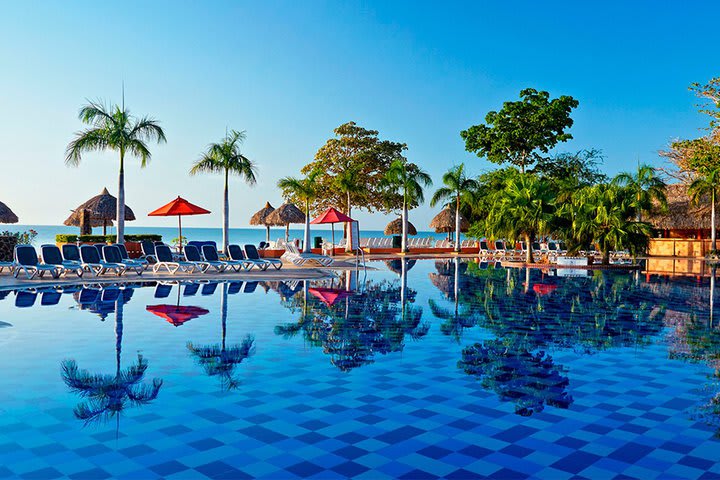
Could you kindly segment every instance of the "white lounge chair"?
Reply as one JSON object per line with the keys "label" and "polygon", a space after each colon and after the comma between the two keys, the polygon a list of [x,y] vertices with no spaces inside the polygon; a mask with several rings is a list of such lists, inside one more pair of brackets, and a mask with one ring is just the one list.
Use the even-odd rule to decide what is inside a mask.
{"label": "white lounge chair", "polygon": [[326,267],[330,265],[334,262],[334,258],[328,256],[309,253],[300,253],[295,245],[286,244],[286,250],[282,257],[292,263],[298,266],[303,266],[309,263],[313,263],[323,267]]}
{"label": "white lounge chair", "polygon": [[24,271],[28,279],[32,279],[37,276],[42,278],[44,274],[49,272],[53,278],[57,279],[60,275],[65,272],[65,268],[60,265],[49,265],[40,263],[35,248],[31,245],[20,244],[22,245],[16,245],[14,251],[15,263],[13,275],[16,279],[21,271]]}
{"label": "white lounge chair", "polygon": [[163,266],[169,273],[174,274],[180,271],[184,273],[193,273],[198,267],[193,263],[182,261],[178,261],[174,260],[170,247],[166,245],[161,244],[155,246],[155,251],[157,262],[153,266],[153,272],[157,273]]}
{"label": "white lounge chair", "polygon": [[255,261],[264,262],[278,270],[282,268],[283,264],[281,260],[273,258],[261,258],[257,249],[254,244],[245,244],[244,247],[244,252],[247,259]]}
{"label": "white lounge chair", "polygon": [[98,249],[92,245],[82,245],[80,248],[80,253],[81,265],[83,269],[92,273],[96,276],[103,274],[110,270],[114,272],[120,277],[126,269],[122,266],[115,263],[106,262],[101,259]]}
{"label": "white lounge chair", "polygon": [[[254,266],[261,270],[264,271],[270,266],[268,262],[253,260],[248,259],[240,246],[235,244],[230,244],[232,245],[228,245],[228,255],[232,261],[239,262],[243,264],[244,268],[251,270]],[[284,248],[288,248],[289,243],[287,243]]]}

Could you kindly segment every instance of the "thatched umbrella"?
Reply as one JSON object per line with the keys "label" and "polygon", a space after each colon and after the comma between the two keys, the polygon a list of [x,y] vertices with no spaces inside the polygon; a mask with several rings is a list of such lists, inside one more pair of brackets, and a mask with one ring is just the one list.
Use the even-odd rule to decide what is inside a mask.
{"label": "thatched umbrella", "polygon": [[[402,218],[397,218],[387,224],[384,230],[384,235],[398,235],[402,234]],[[408,235],[417,235],[417,231],[413,224],[408,221]]]}
{"label": "thatched umbrella", "polygon": [[667,210],[661,211],[656,204],[654,210],[645,220],[652,224],[657,229],[682,231],[707,230],[711,229],[710,205],[709,198],[708,201],[695,204],[691,201],[687,191],[687,185],[680,183],[667,185],[665,190],[667,201]]}
{"label": "thatched umbrella", "polygon": [[11,209],[4,204],[5,203],[0,202],[0,223],[13,224],[19,221],[18,217],[13,213]]}
{"label": "thatched umbrella", "polygon": [[[449,234],[455,231],[455,212],[446,207],[437,215],[433,219],[430,224],[430,228],[434,229],[436,233],[447,233]],[[460,214],[460,231],[464,233],[468,231],[469,227],[469,222]]]}
{"label": "thatched umbrella", "polygon": [[293,223],[298,224],[305,223],[305,214],[292,203],[284,203],[267,216],[265,221],[267,225],[282,226],[286,227],[285,241],[289,241],[289,224]]}
{"label": "thatched umbrella", "polygon": [[[98,226],[103,226],[103,235],[105,235],[108,224],[112,226],[112,221],[116,219],[117,199],[108,192],[107,188],[104,188],[100,194],[90,199],[77,207],[69,217],[65,220],[64,225],[69,226],[81,226],[81,214],[82,210],[87,210],[91,212],[91,224],[93,227]],[[136,218],[131,208],[125,205],[125,221],[132,221]]]}
{"label": "thatched umbrella", "polygon": [[267,218],[275,209],[271,206],[269,202],[266,202],[266,205],[260,210],[253,215],[250,220],[250,225],[264,225],[266,228],[266,241],[269,242],[270,240],[270,228],[271,224],[267,223]]}

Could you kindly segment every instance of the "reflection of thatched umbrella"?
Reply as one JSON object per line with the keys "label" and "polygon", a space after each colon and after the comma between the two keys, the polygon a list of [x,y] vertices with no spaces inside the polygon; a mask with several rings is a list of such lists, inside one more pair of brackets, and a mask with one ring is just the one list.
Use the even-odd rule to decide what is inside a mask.
{"label": "reflection of thatched umbrella", "polygon": [[[385,261],[386,266],[387,265],[388,269],[399,275],[402,274],[402,261],[404,260],[398,259],[393,260]],[[417,260],[411,259],[406,261],[406,272],[413,268]]]}
{"label": "reflection of thatched umbrella", "polygon": [[0,223],[4,223],[11,224],[17,223],[19,221],[17,216],[12,212],[10,208],[5,205],[4,203],[0,202]]}
{"label": "reflection of thatched umbrella", "polygon": [[292,203],[284,203],[267,216],[265,221],[269,225],[282,226],[286,226],[286,233],[285,240],[289,241],[289,224],[294,223],[298,224],[305,223],[305,214]]}
{"label": "reflection of thatched umbrella", "polygon": [[[385,235],[402,235],[402,218],[399,218],[392,221],[387,224],[384,230]],[[412,223],[408,222],[408,235],[417,235],[417,231],[415,227]]]}
{"label": "reflection of thatched umbrella", "polygon": [[[65,220],[64,225],[69,226],[80,226],[81,222],[81,212],[84,210],[89,210],[91,214],[91,225],[94,227],[99,226],[103,226],[103,234],[106,234],[106,229],[108,224],[112,225],[112,221],[116,220],[117,200],[114,196],[110,195],[106,187],[98,196],[93,197],[76,208],[70,216]],[[125,209],[125,221],[131,221],[135,220],[135,216],[132,210],[126,204]]]}
{"label": "reflection of thatched umbrella", "polygon": [[[455,231],[455,213],[448,208],[445,208],[437,215],[433,219],[430,224],[430,228],[434,229],[436,233],[450,233]],[[460,214],[460,231],[464,233],[468,231],[469,227],[469,222]]]}
{"label": "reflection of thatched umbrella", "polygon": [[271,224],[267,223],[267,218],[275,209],[271,206],[269,202],[266,202],[266,205],[260,210],[253,215],[250,220],[250,225],[264,225],[266,228],[266,241],[269,242],[270,240],[270,228]]}

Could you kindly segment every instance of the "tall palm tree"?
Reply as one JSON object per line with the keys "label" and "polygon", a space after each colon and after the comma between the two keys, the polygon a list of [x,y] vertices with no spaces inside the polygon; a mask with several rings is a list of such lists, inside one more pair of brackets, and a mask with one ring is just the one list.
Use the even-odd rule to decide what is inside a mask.
{"label": "tall palm tree", "polygon": [[485,222],[488,234],[494,237],[514,240],[523,237],[527,245],[526,262],[530,264],[534,262],[532,245],[538,235],[549,233],[550,225],[553,219],[555,197],[551,184],[534,174],[524,174],[516,171],[515,175],[509,176],[505,188],[495,193],[493,205]]}
{"label": "tall palm tree", "polygon": [[246,136],[244,131],[231,130],[220,143],[211,143],[207,149],[195,163],[190,171],[191,176],[201,173],[220,173],[224,175],[223,218],[223,252],[227,253],[227,247],[229,243],[229,176],[236,175],[244,179],[247,184],[252,185],[256,184],[257,169],[254,163],[240,152],[240,147]]}
{"label": "tall palm tree", "polygon": [[306,178],[288,177],[281,178],[276,185],[282,190],[285,197],[294,197],[299,199],[305,203],[305,224],[303,253],[310,253],[310,205],[317,195],[316,182],[316,178],[322,173],[318,170],[311,172]]}
{"label": "tall palm tree", "polygon": [[715,207],[717,195],[720,190],[720,167],[710,171],[706,174],[698,177],[689,185],[688,192],[694,203],[699,203],[703,198],[710,197],[711,209],[711,236],[712,250],[717,251],[716,236],[716,218]]}
{"label": "tall palm tree", "polygon": [[[352,201],[353,197],[366,193],[367,189],[366,184],[360,179],[364,177],[360,171],[360,167],[355,166],[347,169],[337,175],[334,180],[335,188],[346,196],[346,200],[345,213],[351,217]],[[349,222],[345,231],[346,239],[350,239],[351,235],[351,226]],[[346,251],[350,251],[351,245],[348,240],[346,243]]]}
{"label": "tall palm tree", "polygon": [[61,364],[62,378],[71,391],[80,395],[88,400],[77,405],[74,410],[74,416],[88,424],[95,421],[108,420],[116,415],[119,423],[119,415],[126,407],[128,403],[133,406],[139,406],[147,404],[156,399],[163,382],[159,379],[153,379],[152,386],[142,383],[149,364],[142,355],[138,355],[137,362],[124,370],[121,369],[121,352],[123,329],[123,295],[116,300],[115,307],[116,357],[116,370],[114,374],[94,374],[85,369],[81,370],[74,359],[63,360]]}
{"label": "tall palm tree", "polygon": [[478,185],[476,180],[467,177],[464,171],[464,163],[451,168],[443,175],[442,180],[445,186],[438,189],[434,194],[429,205],[433,207],[439,203],[445,201],[449,202],[454,200],[455,206],[455,228],[456,238],[454,251],[460,253],[460,214],[461,204],[469,199],[477,189]]}
{"label": "tall palm tree", "polygon": [[117,243],[124,243],[125,201],[124,174],[124,163],[126,154],[140,158],[142,168],[146,167],[152,156],[146,143],[153,141],[160,143],[166,142],[165,134],[158,121],[146,116],[138,118],[131,115],[129,109],[115,105],[109,107],[98,102],[90,102],[80,108],[79,119],[92,127],[76,133],[75,138],[67,145],[65,163],[71,166],[78,166],[84,153],[94,151],[113,150],[119,153],[120,164],[118,182],[117,214]]}
{"label": "tall palm tree", "polygon": [[385,175],[385,183],[402,191],[403,195],[402,216],[402,241],[401,248],[402,252],[407,252],[408,220],[408,213],[409,205],[417,205],[424,202],[424,193],[423,188],[429,188],[432,184],[432,180],[430,176],[418,166],[413,164],[408,164],[405,159],[400,158],[393,161]]}
{"label": "tall palm tree", "polygon": [[642,213],[651,211],[654,205],[654,201],[658,202],[661,208],[667,208],[667,201],[665,193],[666,183],[658,176],[655,168],[646,164],[638,165],[638,169],[635,173],[623,172],[619,174],[613,179],[613,183],[624,187],[630,192],[633,198],[633,206],[637,211],[637,220],[642,222]]}

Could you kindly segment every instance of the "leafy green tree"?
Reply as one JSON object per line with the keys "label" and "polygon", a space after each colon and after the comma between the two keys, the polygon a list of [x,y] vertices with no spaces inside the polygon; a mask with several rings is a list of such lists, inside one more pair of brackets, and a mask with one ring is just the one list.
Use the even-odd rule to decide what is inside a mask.
{"label": "leafy green tree", "polygon": [[254,163],[240,152],[240,145],[246,137],[245,132],[231,130],[221,142],[210,144],[207,149],[195,163],[190,171],[191,176],[201,173],[219,173],[224,175],[223,214],[223,237],[222,242],[223,252],[227,253],[227,248],[229,241],[229,175],[237,175],[253,186],[256,182],[257,169]]}
{"label": "leafy green tree", "polygon": [[697,96],[706,100],[706,104],[701,107],[700,112],[708,114],[711,118],[709,128],[712,132],[710,136],[716,143],[720,143],[720,76],[712,79],[706,84],[695,83],[691,84],[690,88]]}
{"label": "leafy green tree", "polygon": [[287,198],[296,198],[303,202],[305,206],[305,224],[303,252],[310,253],[310,224],[311,204],[319,196],[318,179],[323,173],[318,170],[312,171],[306,178],[288,177],[281,178],[276,185],[283,191],[283,195]]}
{"label": "leafy green tree", "polygon": [[602,264],[609,264],[610,251],[627,249],[634,255],[645,252],[652,232],[651,224],[632,220],[637,217],[636,202],[634,192],[611,183],[582,188],[574,195],[570,203],[564,205],[564,210],[571,210],[572,222],[571,233],[575,239],[576,244],[596,242],[602,254]]}
{"label": "leafy green tree", "polygon": [[530,172],[544,177],[560,187],[572,190],[581,186],[589,186],[607,181],[607,176],[601,172],[599,166],[604,159],[601,151],[596,149],[586,149],[575,152],[564,152],[548,157],[540,158],[535,166]]}
{"label": "leafy green tree", "polygon": [[422,204],[424,201],[424,188],[429,188],[432,184],[432,180],[429,174],[416,165],[408,162],[405,159],[401,158],[394,161],[390,166],[383,180],[384,183],[402,192],[402,241],[401,248],[402,252],[407,252],[408,220],[408,210],[411,205]]}
{"label": "leafy green tree", "polygon": [[472,196],[477,189],[478,184],[476,180],[468,177],[465,173],[464,164],[460,164],[449,169],[442,177],[442,181],[445,186],[440,188],[436,191],[431,199],[430,205],[433,207],[442,202],[455,203],[455,245],[454,250],[460,253],[460,215],[461,205],[472,200]]}
{"label": "leafy green tree", "polygon": [[[378,139],[378,131],[365,129],[349,121],[335,129],[336,138],[329,139],[317,152],[313,161],[302,168],[301,173],[306,174],[316,171],[322,172],[316,178],[317,195],[311,205],[316,212],[332,206],[340,206],[348,215],[352,206],[350,200],[357,206],[371,212],[377,211],[388,212],[402,204],[402,196],[397,193],[389,192],[381,185],[381,181],[393,161],[400,157],[407,144]],[[356,187],[350,195],[338,188],[338,177],[345,174],[351,175]]]}
{"label": "leafy green tree", "polygon": [[485,118],[486,124],[475,125],[461,132],[467,150],[498,164],[509,162],[520,168],[522,172],[540,158],[538,152],[547,153],[559,142],[565,142],[573,137],[564,131],[574,125],[569,113],[580,104],[572,96],[561,96],[551,100],[548,92],[527,88],[520,92],[521,101],[505,102],[500,111],[490,111]]}
{"label": "leafy green tree", "polygon": [[713,251],[717,251],[716,230],[716,199],[720,190],[720,167],[709,171],[704,174],[697,177],[688,187],[688,192],[691,198],[694,203],[699,203],[704,199],[709,198],[711,206],[711,242]]}
{"label": "leafy green tree", "polygon": [[125,107],[104,105],[99,102],[90,102],[80,108],[79,116],[80,120],[91,127],[76,134],[74,139],[67,145],[65,163],[70,166],[78,166],[84,153],[95,151],[113,150],[119,153],[119,164],[118,191],[116,220],[117,224],[117,243],[124,243],[125,203],[124,172],[124,164],[126,154],[140,158],[143,169],[150,160],[151,156],[147,143],[153,141],[160,143],[166,142],[165,133],[156,120],[147,116],[138,118],[131,115]]}
{"label": "leafy green tree", "polygon": [[627,189],[632,196],[634,204],[632,206],[636,209],[638,221],[642,221],[642,213],[652,211],[656,201],[662,210],[667,207],[667,201],[665,193],[666,184],[658,175],[657,170],[651,166],[646,164],[639,165],[636,173],[623,172],[619,174],[613,179],[613,183],[622,186]]}
{"label": "leafy green tree", "polygon": [[539,235],[545,235],[550,233],[555,210],[555,192],[550,182],[536,175],[516,171],[508,178],[505,187],[494,194],[492,207],[484,224],[475,224],[471,229],[471,233],[479,235],[478,229],[484,228],[488,235],[495,238],[503,238],[512,241],[522,238],[526,241],[526,263],[534,263],[532,244]]}

